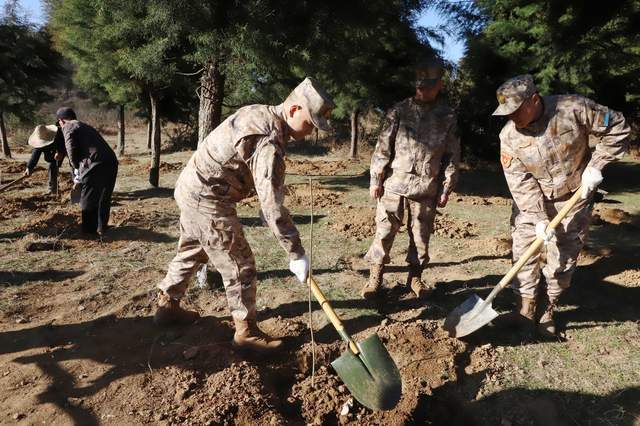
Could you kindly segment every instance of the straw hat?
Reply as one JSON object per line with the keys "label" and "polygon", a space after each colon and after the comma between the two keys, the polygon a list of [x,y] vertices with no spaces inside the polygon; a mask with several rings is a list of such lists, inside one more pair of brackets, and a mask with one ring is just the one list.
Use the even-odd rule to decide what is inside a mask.
{"label": "straw hat", "polygon": [[30,136],[28,140],[29,145],[35,148],[42,148],[49,145],[54,142],[55,137],[58,130],[57,125],[38,125]]}

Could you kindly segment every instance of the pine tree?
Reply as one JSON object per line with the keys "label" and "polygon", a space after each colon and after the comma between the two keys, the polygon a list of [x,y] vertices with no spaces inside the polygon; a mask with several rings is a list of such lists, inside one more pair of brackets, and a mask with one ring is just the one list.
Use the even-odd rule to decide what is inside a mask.
{"label": "pine tree", "polygon": [[6,131],[5,118],[8,113],[20,119],[28,121],[36,109],[44,102],[50,99],[47,89],[55,84],[57,79],[62,74],[61,57],[53,50],[51,39],[46,30],[40,30],[29,24],[26,19],[18,14],[17,2],[7,2],[0,20],[0,82],[0,136],[4,158],[11,158]]}

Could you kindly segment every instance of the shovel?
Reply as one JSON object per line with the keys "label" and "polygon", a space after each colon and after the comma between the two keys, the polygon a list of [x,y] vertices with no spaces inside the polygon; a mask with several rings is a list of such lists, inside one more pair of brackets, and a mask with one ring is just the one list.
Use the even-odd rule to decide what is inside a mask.
{"label": "shovel", "polygon": [[[446,318],[443,327],[453,337],[462,337],[470,334],[487,324],[499,315],[492,307],[492,302],[499,292],[507,286],[523,266],[540,248],[543,244],[544,240],[537,238],[524,254],[512,267],[496,286],[485,300],[474,294],[453,310]],[[581,197],[581,191],[579,187],[572,197],[571,197],[546,228],[546,232],[555,229],[568,213],[576,204]]]}
{"label": "shovel", "polygon": [[23,175],[18,178],[4,185],[0,186],[0,192],[3,192],[11,187],[16,184],[28,177],[27,175]]}
{"label": "shovel", "polygon": [[331,364],[351,393],[362,405],[374,410],[389,410],[395,407],[401,397],[402,387],[401,379],[398,368],[377,335],[373,334],[361,342],[356,343],[345,330],[341,321],[311,275],[309,275],[307,282],[320,305],[340,336],[348,346],[345,352]]}

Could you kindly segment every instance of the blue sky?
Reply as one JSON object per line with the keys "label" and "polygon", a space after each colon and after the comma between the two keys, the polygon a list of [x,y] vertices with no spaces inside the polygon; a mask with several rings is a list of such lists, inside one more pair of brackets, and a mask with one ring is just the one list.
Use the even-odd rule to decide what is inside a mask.
{"label": "blue sky", "polygon": [[[464,43],[456,40],[450,37],[445,37],[444,46],[442,49],[446,59],[457,63],[464,51]],[[20,2],[24,10],[28,15],[31,21],[37,23],[41,23],[43,20],[42,6],[40,0],[21,0]],[[442,19],[434,10],[429,10],[420,18],[419,23],[420,25],[430,27],[436,26],[442,23]],[[4,4],[5,0],[0,0],[0,4]]]}
{"label": "blue sky", "polygon": [[[445,35],[444,47],[438,46],[435,47],[442,49],[445,59],[457,63],[464,53],[464,42],[459,41],[454,38]],[[418,23],[422,26],[429,27],[434,27],[442,24],[443,20],[435,10],[429,10],[423,14]]]}

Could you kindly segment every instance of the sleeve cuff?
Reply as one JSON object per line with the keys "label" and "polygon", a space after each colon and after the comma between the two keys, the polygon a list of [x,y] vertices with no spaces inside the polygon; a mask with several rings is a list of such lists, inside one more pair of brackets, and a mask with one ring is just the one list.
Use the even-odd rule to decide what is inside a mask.
{"label": "sleeve cuff", "polygon": [[289,255],[289,260],[297,260],[301,258],[305,255],[305,249],[302,247],[301,246],[298,250],[290,252]]}
{"label": "sleeve cuff", "polygon": [[382,174],[377,174],[371,173],[370,182],[370,186],[382,186],[384,181],[383,176]]}

